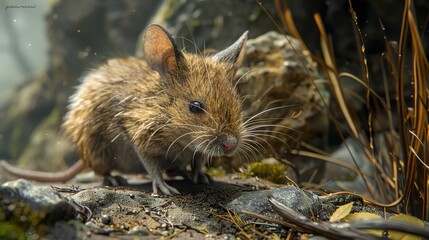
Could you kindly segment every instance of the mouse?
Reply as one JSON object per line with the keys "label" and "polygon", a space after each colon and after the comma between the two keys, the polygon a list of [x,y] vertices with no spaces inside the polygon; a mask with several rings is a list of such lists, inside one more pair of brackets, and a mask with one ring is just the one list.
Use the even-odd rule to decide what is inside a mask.
{"label": "mouse", "polygon": [[[81,80],[76,92],[71,96],[62,127],[65,134],[73,143],[81,159],[64,172],[48,173],[19,169],[2,160],[1,165],[6,172],[22,178],[44,182],[64,182],[72,178],[85,168],[89,168],[105,179],[103,184],[112,185],[122,185],[126,180],[119,176],[111,177],[111,172],[115,170],[124,173],[147,173],[151,176],[153,193],[171,195],[180,193],[177,189],[169,185],[162,176],[164,172],[185,177],[196,183],[209,184],[213,179],[201,170],[206,162],[216,157],[230,157],[245,150],[247,131],[243,118],[241,99],[233,83],[236,70],[243,61],[248,32],[247,30],[230,46],[212,55],[185,52],[179,49],[171,34],[161,25],[151,24],[143,32],[143,57],[112,58],[99,67],[88,72]],[[189,165],[191,170],[186,170]]]}

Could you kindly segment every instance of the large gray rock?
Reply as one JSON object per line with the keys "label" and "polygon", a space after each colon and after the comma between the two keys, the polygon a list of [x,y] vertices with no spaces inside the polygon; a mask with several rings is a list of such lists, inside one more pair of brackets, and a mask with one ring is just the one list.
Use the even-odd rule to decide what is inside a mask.
{"label": "large gray rock", "polygon": [[5,182],[0,188],[0,229],[10,229],[7,231],[0,231],[0,239],[17,239],[23,236],[32,237],[39,235],[44,235],[47,228],[54,223],[61,221],[68,221],[77,217],[77,212],[73,205],[64,199],[49,186],[38,186],[24,180],[19,180],[11,182]]}
{"label": "large gray rock", "polygon": [[242,195],[230,202],[226,207],[238,214],[244,219],[251,219],[250,216],[242,213],[243,210],[277,219],[283,219],[274,212],[268,200],[268,196],[272,196],[281,203],[304,215],[311,218],[326,219],[329,215],[331,211],[327,211],[327,207],[322,202],[316,194],[305,190],[294,187],[275,188],[274,189],[255,191],[242,194]]}

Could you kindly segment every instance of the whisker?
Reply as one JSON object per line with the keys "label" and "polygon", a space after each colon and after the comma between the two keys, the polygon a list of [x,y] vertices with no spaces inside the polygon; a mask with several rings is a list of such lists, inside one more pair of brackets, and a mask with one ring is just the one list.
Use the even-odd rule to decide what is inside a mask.
{"label": "whisker", "polygon": [[293,131],[300,134],[302,134],[304,133],[296,129],[282,125],[274,124],[264,124],[262,125],[256,125],[248,127],[245,128],[250,131],[261,128],[270,127],[281,128]]}
{"label": "whisker", "polygon": [[237,89],[237,87],[240,81],[248,74],[257,70],[260,70],[257,68],[253,68],[247,71],[239,77],[239,78],[234,85],[234,89]]}
{"label": "whisker", "polygon": [[181,154],[194,142],[201,138],[206,137],[210,137],[206,135],[202,135],[200,136],[199,136],[191,141],[185,146],[183,148],[177,155],[176,153],[176,156],[172,161],[173,164],[175,161],[180,155]]}
{"label": "whisker", "polygon": [[204,140],[204,141],[197,145],[195,148],[192,159],[192,163],[190,164],[194,165],[195,159],[195,157],[200,147],[208,141],[209,140]]}
{"label": "whisker", "polygon": [[170,151],[172,146],[180,139],[188,135],[196,133],[194,132],[189,132],[184,134],[183,134],[178,137],[171,143],[167,149],[165,156],[168,157],[168,155]]}
{"label": "whisker", "polygon": [[[260,153],[258,154],[261,155],[260,151],[254,146],[248,142],[244,142],[242,147],[248,151],[253,154],[254,158],[257,158],[257,156],[256,152]],[[250,142],[250,143],[254,143],[252,142]]]}
{"label": "whisker", "polygon": [[269,130],[252,130],[254,131],[249,131],[249,135],[250,137],[252,133],[257,133],[255,134],[264,133],[270,133],[282,135],[288,137],[288,139],[289,139],[297,143],[298,143],[298,140],[297,140],[293,137],[290,135],[286,133],[277,131]]}
{"label": "whisker", "polygon": [[244,125],[245,126],[248,122],[265,113],[276,110],[280,109],[287,108],[299,105],[297,104],[289,104],[291,105],[287,105],[276,107],[270,108],[260,112],[254,115],[247,120],[241,125]]}
{"label": "whisker", "polygon": [[[265,153],[269,155],[269,153],[265,147],[260,143],[258,141],[254,141],[248,140],[247,142],[252,144],[256,146],[254,147],[258,147],[263,149]],[[258,136],[254,135],[251,136],[262,141],[263,142],[264,142],[270,147],[273,152],[275,152],[275,151],[271,145],[272,144],[270,144],[264,139]],[[260,151],[258,152],[262,155]]]}
{"label": "whisker", "polygon": [[[209,150],[207,156],[208,156],[208,160],[207,158],[209,165],[210,163],[212,158],[215,154],[214,150],[215,152],[215,149],[213,148]],[[207,152],[207,148],[215,141],[217,140],[217,137],[216,137],[212,139],[206,146],[203,151],[203,152]]]}
{"label": "whisker", "polygon": [[284,140],[276,136],[270,135],[268,134],[256,134],[252,137],[255,137],[257,135],[257,136],[261,136],[270,137],[278,140],[285,144],[289,149],[291,148],[289,144]]}

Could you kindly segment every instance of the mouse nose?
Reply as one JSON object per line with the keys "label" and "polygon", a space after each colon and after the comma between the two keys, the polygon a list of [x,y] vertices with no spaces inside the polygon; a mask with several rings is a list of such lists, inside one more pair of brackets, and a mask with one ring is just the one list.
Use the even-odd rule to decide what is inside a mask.
{"label": "mouse nose", "polygon": [[226,135],[221,138],[221,146],[223,150],[225,153],[226,154],[230,153],[235,150],[238,144],[238,140],[235,136],[227,135]]}

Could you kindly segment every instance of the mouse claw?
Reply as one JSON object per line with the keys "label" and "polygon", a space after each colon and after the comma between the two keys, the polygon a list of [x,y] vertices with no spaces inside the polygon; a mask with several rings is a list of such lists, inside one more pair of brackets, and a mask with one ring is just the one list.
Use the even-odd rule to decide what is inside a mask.
{"label": "mouse claw", "polygon": [[180,192],[175,188],[170,186],[162,179],[154,179],[152,183],[153,191],[154,194],[159,194],[159,191],[164,194],[167,195],[180,194]]}
{"label": "mouse claw", "polygon": [[118,176],[104,175],[103,178],[102,185],[105,186],[113,186],[111,187],[125,186],[129,185],[127,180],[124,177]]}
{"label": "mouse claw", "polygon": [[201,171],[196,171],[198,172],[194,172],[193,175],[192,182],[193,180],[194,184],[201,183],[205,184],[209,184],[214,181],[213,180],[210,175],[207,174]]}

